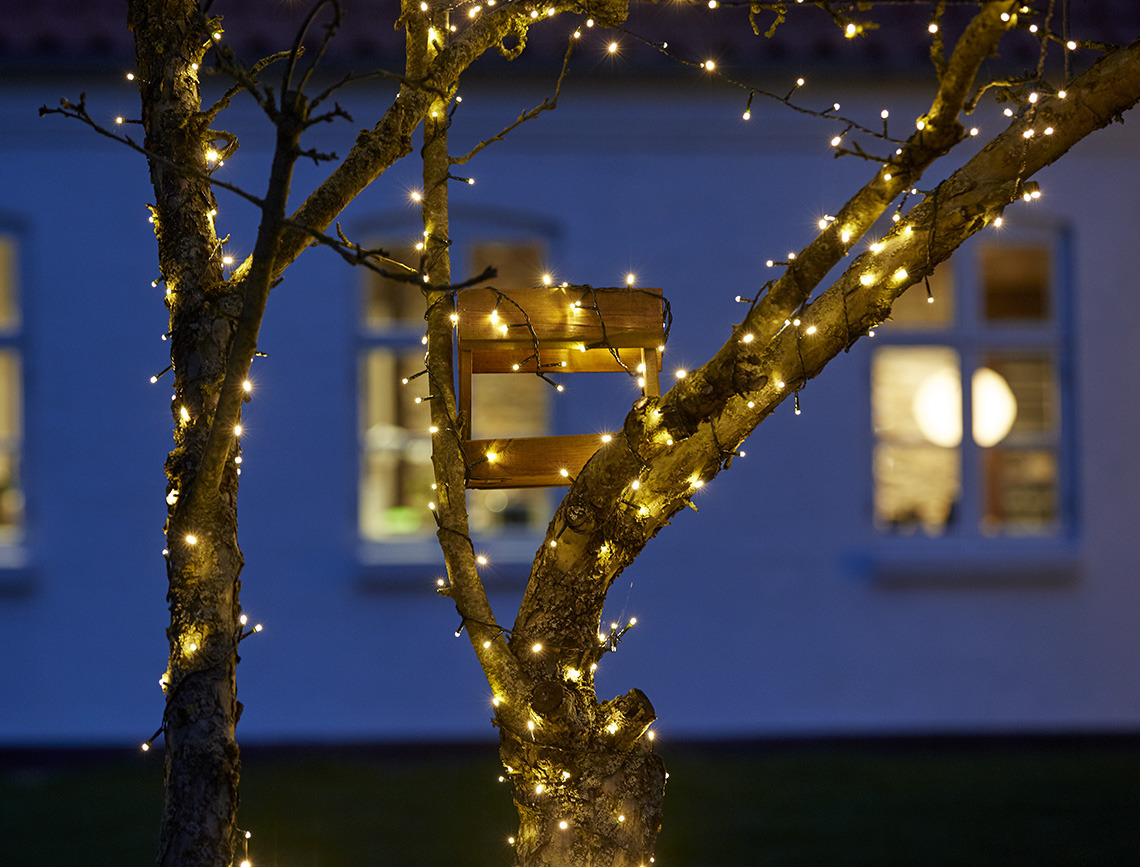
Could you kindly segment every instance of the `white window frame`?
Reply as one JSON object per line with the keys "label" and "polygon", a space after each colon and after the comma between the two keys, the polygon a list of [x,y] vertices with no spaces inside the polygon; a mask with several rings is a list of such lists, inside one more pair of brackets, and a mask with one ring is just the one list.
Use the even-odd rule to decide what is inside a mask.
{"label": "white window frame", "polygon": [[[1074,276],[1072,272],[1073,241],[1067,225],[1047,220],[1030,223],[1022,217],[1017,226],[986,230],[963,244],[948,264],[952,269],[956,297],[953,321],[945,328],[912,328],[889,321],[876,331],[866,358],[867,468],[868,509],[866,523],[874,539],[870,572],[881,581],[906,585],[944,581],[967,584],[1059,585],[1074,582],[1080,573],[1076,422],[1077,401],[1073,328]],[[920,530],[907,534],[892,533],[876,526],[871,505],[875,483],[872,471],[872,454],[877,442],[871,423],[871,368],[875,349],[884,346],[945,346],[957,352],[963,393],[959,513],[940,535],[928,535]],[[1052,360],[1059,401],[1054,450],[1057,464],[1056,519],[1051,533],[1038,535],[986,534],[981,529],[984,490],[982,448],[973,441],[969,398],[972,372],[981,366],[987,352],[1014,353],[1018,351],[1047,353]],[[1050,318],[1048,323],[995,325],[984,321],[980,246],[987,243],[1036,244],[1050,248]],[[907,292],[923,293],[921,283]]]}
{"label": "white window frame", "polygon": [[[423,327],[409,327],[395,324],[384,332],[368,329],[364,317],[360,275],[353,274],[355,340],[353,344],[353,368],[356,372],[354,415],[358,441],[353,504],[353,534],[357,540],[357,556],[360,588],[366,592],[397,592],[418,588],[444,574],[442,555],[434,532],[401,539],[373,540],[359,534],[360,486],[363,470],[361,399],[364,387],[360,362],[368,348],[403,349],[422,349]],[[497,208],[451,206],[451,233],[454,243],[450,253],[455,277],[465,276],[470,249],[482,243],[539,243],[549,256],[555,256],[562,229],[557,222],[541,214]],[[483,578],[486,589],[516,591],[524,584],[545,528],[530,527],[523,529],[502,529],[490,535],[472,533],[477,550],[489,559]],[[382,243],[405,239],[409,245],[422,233],[422,225],[411,210],[366,219],[353,227],[354,237]],[[557,416],[552,402],[547,425],[556,430]],[[551,495],[551,510],[557,504],[557,494]]]}

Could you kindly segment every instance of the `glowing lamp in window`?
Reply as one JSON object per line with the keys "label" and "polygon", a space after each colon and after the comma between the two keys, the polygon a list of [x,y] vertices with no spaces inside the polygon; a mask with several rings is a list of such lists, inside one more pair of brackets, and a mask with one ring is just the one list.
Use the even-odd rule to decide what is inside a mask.
{"label": "glowing lamp in window", "polygon": [[[947,366],[928,375],[915,391],[912,408],[916,424],[924,437],[932,444],[947,448],[958,447],[962,438],[962,399],[959,375],[957,368]],[[983,367],[974,371],[971,383],[972,432],[975,443],[986,448],[997,445],[1010,433],[1017,416],[1017,401],[1007,381],[993,369]]]}

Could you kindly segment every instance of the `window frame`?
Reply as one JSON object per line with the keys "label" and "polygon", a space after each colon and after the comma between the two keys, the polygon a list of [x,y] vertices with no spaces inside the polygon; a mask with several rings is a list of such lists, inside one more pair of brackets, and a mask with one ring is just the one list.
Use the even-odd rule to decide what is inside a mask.
{"label": "window frame", "polygon": [[[443,559],[434,531],[408,538],[368,539],[360,532],[361,484],[364,463],[362,402],[364,385],[362,361],[369,349],[405,350],[422,348],[424,328],[398,323],[383,329],[370,328],[365,321],[361,274],[351,273],[353,284],[351,363],[354,379],[354,492],[352,502],[352,538],[356,539],[359,589],[367,593],[418,591],[425,582],[444,575]],[[452,205],[450,219],[452,239],[462,239],[452,247],[453,266],[463,270],[472,250],[482,243],[532,243],[540,246],[546,259],[557,258],[562,231],[559,222],[540,213],[485,207]],[[472,533],[477,551],[489,558],[483,579],[487,591],[516,591],[524,586],[546,525],[541,528],[504,529],[489,535]],[[366,243],[406,238],[410,245],[422,232],[422,224],[414,211],[404,210],[370,217],[353,226],[354,237],[367,239]],[[552,431],[558,430],[558,416],[552,401],[547,424]]]}
{"label": "window frame", "polygon": [[[1022,218],[1017,226],[986,230],[965,243],[949,262],[955,288],[954,313],[949,325],[939,328],[912,328],[889,321],[877,331],[865,359],[867,455],[865,479],[869,494],[865,525],[874,539],[869,572],[884,583],[904,585],[940,582],[989,585],[1001,583],[1051,585],[1072,583],[1080,573],[1079,539],[1077,389],[1074,324],[1073,234],[1065,223],[1045,219],[1031,222]],[[873,453],[879,442],[872,424],[872,367],[876,349],[885,346],[946,346],[957,353],[963,394],[958,517],[940,534],[888,532],[876,524],[873,503],[876,482],[873,472]],[[1056,460],[1055,522],[1042,534],[986,533],[982,530],[985,490],[984,449],[972,437],[971,377],[988,355],[1012,355],[1035,352],[1049,356],[1059,405],[1051,447]],[[1050,253],[1049,290],[1050,318],[1042,323],[985,321],[981,245],[995,244],[1047,246]],[[906,291],[922,292],[921,284]]]}

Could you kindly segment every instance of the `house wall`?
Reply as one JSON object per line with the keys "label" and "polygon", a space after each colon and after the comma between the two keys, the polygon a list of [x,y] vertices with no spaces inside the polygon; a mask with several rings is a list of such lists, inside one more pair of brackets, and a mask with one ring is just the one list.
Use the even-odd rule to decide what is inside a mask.
{"label": "house wall", "polygon": [[[1040,177],[1045,195],[1032,213],[1072,228],[1076,511],[1070,533],[1028,547],[997,539],[956,546],[881,537],[871,525],[869,350],[860,344],[804,389],[800,417],[783,405],[746,444],[748,454],[704,489],[614,585],[606,618],[640,620],[599,670],[599,692],[610,696],[636,685],[652,697],[664,738],[862,732],[1134,730],[1140,723],[1136,509],[1140,480],[1133,450],[1140,409],[1131,395],[1139,374],[1140,293],[1128,254],[1140,225],[1140,147],[1128,124],[1098,134]],[[86,89],[92,111],[130,116],[135,95],[125,83],[98,81],[7,84],[0,93],[0,223],[19,233],[24,317],[26,538],[0,576],[0,742],[134,742],[149,736],[162,718],[158,677],[165,668],[162,461],[169,443],[169,380],[146,381],[166,364],[166,319],[145,203],[151,200],[143,159],[61,118],[36,119],[38,105]],[[244,417],[241,523],[244,606],[266,630],[242,645],[240,733],[246,741],[491,737],[489,696],[451,606],[432,592],[440,562],[405,569],[356,539],[356,365],[359,276],[326,250],[309,250],[274,291],[254,368],[256,394]],[[821,214],[836,209],[867,173],[865,162],[830,159],[827,143],[836,126],[757,103],[747,124],[739,96],[675,82],[662,87],[569,86],[559,106],[464,168],[478,183],[453,187],[457,232],[483,233],[489,213],[533,220],[549,229],[551,266],[558,280],[616,286],[631,269],[641,285],[663,286],[675,313],[665,371],[707,359],[741,314],[733,296],[753,293],[769,274],[763,262],[807,243]],[[492,134],[547,94],[538,84],[470,88],[451,131],[454,151]],[[904,125],[922,106],[919,88],[819,81],[803,99],[874,120],[885,105]],[[406,190],[418,185],[411,162],[385,175],[343,217],[349,231],[414,224]],[[581,433],[617,426],[632,396],[622,382],[604,393],[592,381],[559,397],[558,428]],[[259,192],[270,137],[253,117],[235,122],[243,142],[225,177]],[[528,558],[501,546],[490,572],[499,619],[510,623]],[[252,249],[253,208],[222,192],[219,225],[239,255]],[[318,129],[313,144],[344,153],[356,126]],[[364,92],[342,99],[362,127],[383,105]],[[321,171],[302,164],[296,186],[298,200]],[[980,119],[984,131],[999,128],[996,110]],[[1006,220],[1034,219],[1018,204]]]}

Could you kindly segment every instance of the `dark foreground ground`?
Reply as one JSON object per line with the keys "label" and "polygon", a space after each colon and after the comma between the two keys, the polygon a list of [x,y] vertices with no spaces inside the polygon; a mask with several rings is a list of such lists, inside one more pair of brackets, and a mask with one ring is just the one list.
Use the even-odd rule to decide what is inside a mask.
{"label": "dark foreground ground", "polygon": [[[1085,865],[1140,865],[1140,736],[1089,737],[868,739],[664,744],[659,747],[670,771],[665,820],[654,867],[752,867],[756,865]],[[512,863],[506,842],[514,823],[508,791],[499,783],[494,745],[366,747],[252,747],[245,750],[240,826],[251,830],[250,857],[256,867],[490,867]],[[0,863],[7,865],[145,865],[153,862],[161,800],[162,756],[117,750],[25,750],[0,747]]]}

